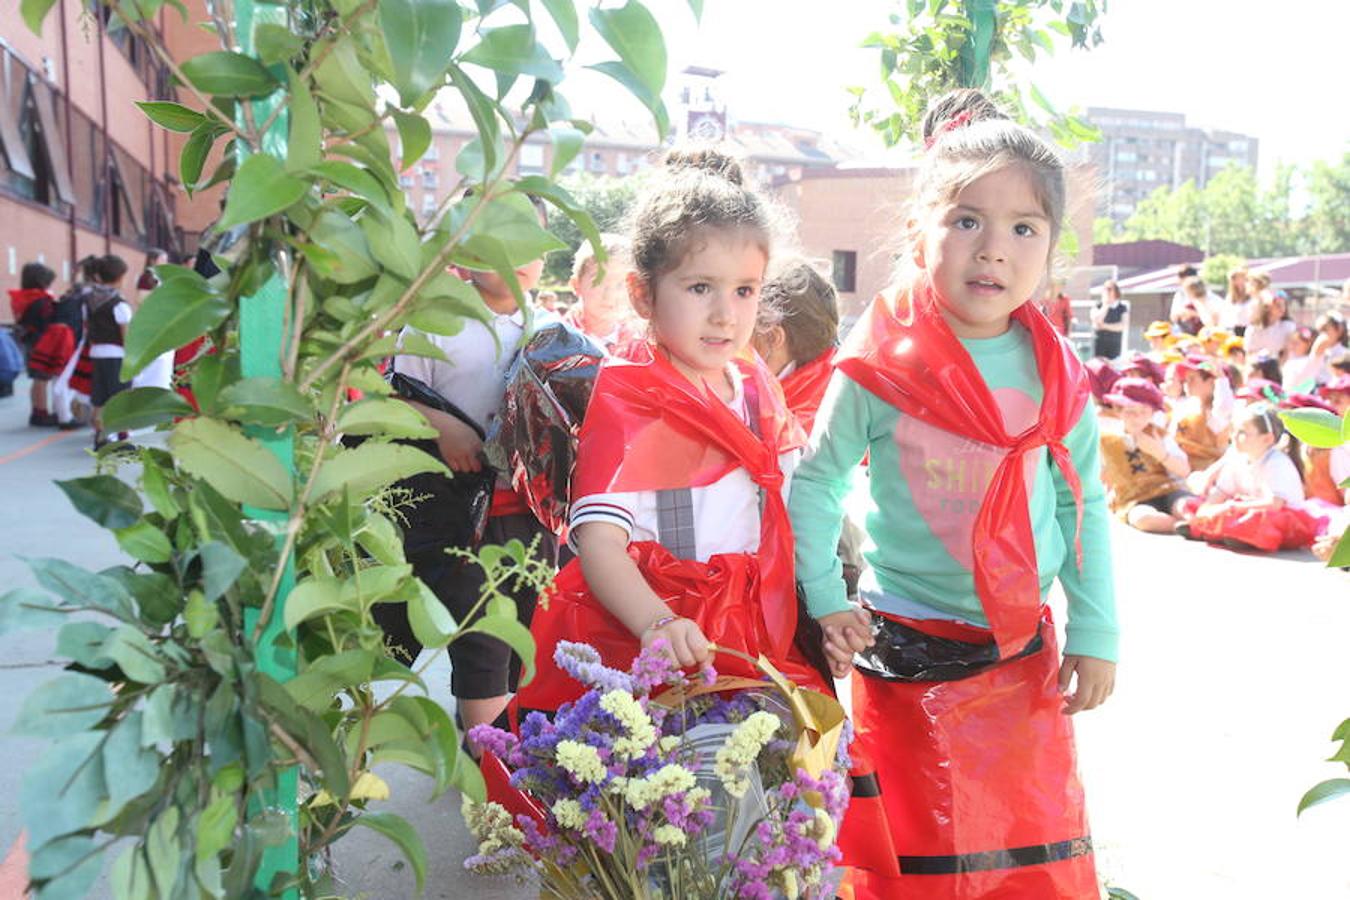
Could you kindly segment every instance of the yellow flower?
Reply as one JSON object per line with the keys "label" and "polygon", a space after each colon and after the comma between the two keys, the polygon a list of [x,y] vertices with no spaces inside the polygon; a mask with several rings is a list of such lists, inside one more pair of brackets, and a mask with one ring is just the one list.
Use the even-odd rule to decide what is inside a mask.
{"label": "yellow flower", "polygon": [[601,783],[608,773],[595,748],[575,741],[563,740],[556,747],[555,756],[560,766],[578,780],[584,783]]}
{"label": "yellow flower", "polygon": [[834,842],[836,831],[835,823],[828,813],[821,809],[815,809],[812,825],[808,826],[810,836],[814,838],[818,846],[823,850],[828,849]]}
{"label": "yellow flower", "polygon": [[776,715],[762,710],[754,713],[737,727],[716,754],[714,771],[730,795],[737,798],[743,797],[750,787],[749,780],[743,776],[744,771],[754,763],[760,752],[780,726],[780,721]]}
{"label": "yellow flower", "polygon": [[634,697],[624,691],[612,690],[603,695],[600,702],[601,708],[615,717],[626,732],[628,736],[616,739],[613,745],[614,752],[619,756],[630,758],[642,755],[657,738],[656,730],[649,716]]}
{"label": "yellow flower", "polygon": [[630,780],[624,792],[625,799],[633,809],[643,809],[667,796],[696,788],[696,778],[687,768],[674,764],[668,764],[645,778]]}
{"label": "yellow flower", "polygon": [[800,893],[800,891],[795,873],[789,869],[784,869],[779,872],[782,882],[785,896],[790,900],[796,900]]}
{"label": "yellow flower", "polygon": [[552,813],[560,826],[575,830],[580,830],[584,828],[587,818],[578,801],[566,797],[555,802],[551,808]]}
{"label": "yellow flower", "polygon": [[[351,787],[349,800],[385,800],[390,798],[390,790],[388,784],[378,776],[369,771],[363,771]],[[311,807],[330,805],[336,802],[332,795],[326,790],[320,790],[310,801]]]}
{"label": "yellow flower", "polygon": [[687,840],[687,835],[675,825],[665,824],[656,828],[653,833],[653,837],[656,843],[667,846],[683,846]]}

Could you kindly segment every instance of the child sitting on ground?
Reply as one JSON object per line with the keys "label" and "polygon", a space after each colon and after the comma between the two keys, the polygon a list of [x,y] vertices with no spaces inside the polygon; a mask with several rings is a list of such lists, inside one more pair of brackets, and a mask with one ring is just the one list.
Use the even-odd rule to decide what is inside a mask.
{"label": "child sitting on ground", "polygon": [[1108,490],[1108,502],[1115,514],[1132,526],[1146,532],[1170,534],[1195,496],[1185,489],[1184,479],[1190,474],[1190,465],[1184,452],[1156,421],[1165,412],[1166,404],[1161,391],[1148,380],[1140,378],[1121,378],[1103,398],[1117,410],[1119,426],[1102,428],[1102,476]]}
{"label": "child sitting on ground", "polygon": [[1202,470],[1215,463],[1224,453],[1228,443],[1233,405],[1232,391],[1227,379],[1213,361],[1203,356],[1192,355],[1175,364],[1183,387],[1184,397],[1174,410],[1172,436],[1187,456],[1191,470]]}
{"label": "child sitting on ground", "polygon": [[1231,449],[1220,461],[1197,477],[1194,485],[1204,502],[1187,521],[1177,524],[1177,532],[1190,539],[1211,541],[1239,549],[1255,549],[1269,552],[1311,546],[1318,530],[1318,521],[1302,508],[1306,497],[1296,457],[1285,451],[1285,428],[1275,407],[1264,402],[1246,407],[1236,418]]}

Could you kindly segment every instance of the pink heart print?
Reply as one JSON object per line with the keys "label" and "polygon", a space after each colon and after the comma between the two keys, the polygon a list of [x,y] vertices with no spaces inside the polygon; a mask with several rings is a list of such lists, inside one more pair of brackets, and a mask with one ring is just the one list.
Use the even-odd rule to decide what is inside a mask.
{"label": "pink heart print", "polygon": [[[972,531],[980,506],[995,471],[1004,454],[1002,449],[951,433],[909,416],[901,415],[893,433],[899,452],[901,471],[918,512],[952,557],[968,570],[973,569]],[[1012,387],[992,391],[1002,413],[1006,429],[1011,435],[1020,433],[1033,425],[1039,412],[1039,404],[1029,395]],[[1034,487],[1037,470],[1046,450],[1042,449],[1025,455],[1023,468],[1029,497]]]}

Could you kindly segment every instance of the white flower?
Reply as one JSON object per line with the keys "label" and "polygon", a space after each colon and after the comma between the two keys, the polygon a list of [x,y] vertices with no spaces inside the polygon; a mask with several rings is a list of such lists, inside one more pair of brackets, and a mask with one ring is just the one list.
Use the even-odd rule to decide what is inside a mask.
{"label": "white flower", "polygon": [[656,843],[667,846],[683,846],[687,840],[687,835],[679,828],[670,824],[664,824],[654,829],[653,838]]}
{"label": "white flower", "polygon": [[668,764],[645,778],[630,780],[625,789],[624,796],[628,804],[635,809],[640,810],[668,796],[689,790],[692,797],[696,782],[695,776],[687,768],[674,764]]}
{"label": "white flower", "polygon": [[658,743],[658,749],[663,754],[669,754],[679,747],[682,741],[681,737],[677,735],[672,735],[661,738]]}
{"label": "white flower", "polygon": [[554,754],[559,765],[576,779],[584,783],[602,783],[608,773],[595,747],[570,740],[563,740],[558,743]]}

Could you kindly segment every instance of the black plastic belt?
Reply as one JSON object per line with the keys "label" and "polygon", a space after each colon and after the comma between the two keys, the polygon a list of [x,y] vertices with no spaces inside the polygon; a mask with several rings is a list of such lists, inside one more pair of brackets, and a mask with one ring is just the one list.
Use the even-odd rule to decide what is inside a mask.
{"label": "black plastic belt", "polygon": [[1004,850],[942,856],[898,856],[901,875],[949,875],[1026,867],[1062,861],[1091,854],[1093,850],[1091,836],[1086,836],[1059,842]]}

